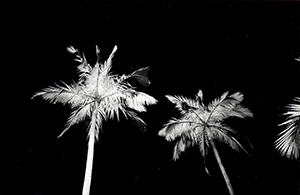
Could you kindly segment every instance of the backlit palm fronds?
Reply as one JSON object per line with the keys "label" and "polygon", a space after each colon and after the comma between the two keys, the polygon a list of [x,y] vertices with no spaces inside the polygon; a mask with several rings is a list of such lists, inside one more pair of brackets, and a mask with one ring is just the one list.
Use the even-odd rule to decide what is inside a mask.
{"label": "backlit palm fronds", "polygon": [[[232,149],[236,151],[238,151],[241,149],[249,155],[249,154],[243,146],[235,137],[238,133],[237,131],[226,125],[222,123],[217,123],[213,124],[210,124],[211,135],[213,138],[214,139],[226,144]],[[245,139],[247,140],[246,137]],[[249,143],[251,146],[250,142]]]}
{"label": "backlit palm fronds", "polygon": [[[120,113],[122,113],[127,117],[137,117],[133,119],[136,124],[143,129],[145,128],[145,123],[132,111],[145,112],[146,110],[145,106],[155,104],[158,102],[150,95],[134,90],[126,80],[127,78],[136,77],[143,84],[150,83],[147,77],[149,67],[139,69],[135,71],[130,75],[122,75],[121,77],[117,75],[111,75],[110,71],[112,67],[112,59],[117,49],[117,46],[114,47],[112,52],[108,58],[104,63],[101,62],[100,49],[96,46],[97,61],[93,68],[88,63],[84,55],[72,46],[71,46],[66,49],[72,54],[76,55],[75,61],[81,62],[77,67],[80,78],[78,82],[70,85],[65,84],[48,87],[37,93],[32,97],[40,96],[51,103],[57,103],[57,102],[70,105],[73,110],[67,122],[66,127],[60,136],[66,132],[71,126],[91,117],[92,110],[97,109],[98,118],[102,120],[117,118],[118,121]],[[127,107],[131,109],[131,111],[127,111]],[[94,106],[96,102],[98,106]]]}
{"label": "backlit palm fronds", "polygon": [[[291,104],[287,106],[288,111],[283,114],[288,116],[286,121],[278,125],[281,126],[285,126],[285,129],[277,136],[279,136],[275,142],[275,147],[279,152],[281,155],[291,159],[298,159],[299,157],[300,141],[300,105],[298,104]],[[295,98],[295,101],[300,102],[300,98]]]}
{"label": "backlit palm fronds", "polygon": [[238,133],[234,130],[223,123],[228,117],[238,117],[242,118],[249,117],[254,117],[250,110],[242,106],[241,103],[243,99],[243,95],[240,93],[235,93],[228,96],[228,92],[226,92],[219,98],[217,98],[206,106],[203,104],[203,94],[200,89],[196,96],[196,99],[191,99],[180,96],[172,96],[168,95],[166,96],[175,106],[181,112],[182,116],[178,119],[174,118],[168,121],[159,132],[159,135],[164,137],[168,142],[179,138],[174,148],[173,155],[173,159],[177,160],[180,154],[186,150],[190,146],[198,145],[200,152],[204,159],[204,164],[206,172],[209,174],[206,164],[206,156],[210,147],[212,148],[222,173],[230,193],[232,195],[234,194],[229,178],[222,163],[214,142],[215,139],[226,144],[237,152],[240,148],[246,151],[235,137]]}
{"label": "backlit palm fronds", "polygon": [[147,94],[140,92],[136,92],[130,93],[130,90],[129,93],[126,94],[125,104],[130,108],[140,112],[145,112],[146,110],[145,106],[155,104],[157,103],[157,100]]}
{"label": "backlit palm fronds", "polygon": [[150,68],[148,67],[143,67],[145,68],[141,68],[135,71],[131,74],[131,77],[135,78],[136,80],[144,86],[146,86],[150,85],[151,82],[149,81],[148,76],[148,72]]}
{"label": "backlit palm fronds", "polygon": [[[178,108],[182,115],[179,119],[172,119],[167,123],[165,124],[163,129],[159,131],[159,135],[165,137],[169,141],[176,139],[178,137],[184,136],[184,140],[191,139],[191,143],[196,143],[200,146],[200,150],[203,156],[207,152],[205,147],[208,143],[208,135],[206,131],[209,131],[212,138],[228,144],[232,149],[237,150],[240,148],[244,149],[234,136],[238,133],[222,123],[227,118],[232,116],[241,118],[250,117],[254,117],[250,110],[244,107],[240,104],[243,99],[243,94],[237,93],[228,96],[228,92],[226,92],[219,98],[217,98],[206,107],[203,103],[203,95],[200,89],[195,99],[186,98],[181,96],[173,96],[167,95],[166,97]],[[186,148],[192,144],[183,144],[188,142],[180,139],[174,150],[182,152]],[[178,156],[177,154],[173,156]]]}
{"label": "backlit palm fronds", "polygon": [[176,139],[177,137],[181,137],[184,134],[189,134],[195,125],[195,122],[192,120],[187,120],[183,117],[179,119],[174,118],[168,121],[169,122],[165,124],[163,129],[159,131],[159,136],[163,136],[165,137],[167,141],[172,141]]}
{"label": "backlit palm fronds", "polygon": [[250,110],[244,107],[240,104],[243,100],[243,96],[242,94],[238,92],[228,96],[228,92],[226,92],[219,98],[217,98],[208,105],[208,109],[210,110],[211,114],[211,118],[214,119],[216,118],[217,120],[221,121],[228,118],[229,117],[237,117],[242,118],[249,117],[253,117],[253,115]]}
{"label": "backlit palm fronds", "polygon": [[72,108],[78,106],[89,99],[90,99],[90,96],[89,96],[85,93],[81,87],[81,86],[76,83],[69,85],[64,83],[63,82],[64,86],[56,85],[55,87],[51,86],[47,88],[43,89],[39,92],[35,93],[32,99],[37,96],[40,96],[47,101],[54,104],[59,103],[65,104],[69,104]]}

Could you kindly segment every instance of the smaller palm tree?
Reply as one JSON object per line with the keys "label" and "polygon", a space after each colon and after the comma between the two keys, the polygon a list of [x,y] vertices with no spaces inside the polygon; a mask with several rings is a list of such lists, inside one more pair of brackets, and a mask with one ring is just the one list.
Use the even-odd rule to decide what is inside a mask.
{"label": "smaller palm tree", "polygon": [[[285,129],[277,136],[279,136],[275,142],[275,149],[278,150],[281,155],[291,159],[298,159],[299,157],[300,141],[300,104],[291,104],[287,106],[288,110],[287,112],[282,115],[287,115],[287,117],[286,121],[278,125],[281,126],[285,126]],[[294,99],[296,102],[300,102],[300,98],[298,97]]]}
{"label": "smaller palm tree", "polygon": [[[171,141],[179,137],[174,149],[173,156],[174,160],[178,159],[181,152],[185,151],[186,148],[190,146],[198,145],[201,153],[204,158],[204,166],[205,164],[205,159],[209,149],[211,147],[214,153],[228,188],[231,195],[235,194],[234,193],[231,183],[223,165],[215,144],[214,140],[218,140],[227,144],[233,149],[236,150],[242,149],[246,151],[235,137],[238,133],[235,130],[224,124],[224,120],[230,117],[237,117],[241,118],[250,117],[254,117],[250,110],[242,106],[241,103],[243,99],[243,95],[238,92],[228,96],[228,92],[226,92],[220,97],[205,106],[203,102],[203,94],[200,89],[195,99],[191,99],[180,96],[173,96],[167,95],[166,97],[178,108],[182,115],[179,119],[173,118],[165,125],[163,129],[159,131],[159,135],[165,137],[167,141]],[[205,169],[208,174],[209,173],[205,165]]]}

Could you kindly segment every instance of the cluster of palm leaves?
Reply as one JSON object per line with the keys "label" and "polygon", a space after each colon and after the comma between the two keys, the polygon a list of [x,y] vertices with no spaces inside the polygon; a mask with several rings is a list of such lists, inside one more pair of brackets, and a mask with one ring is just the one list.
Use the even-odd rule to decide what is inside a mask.
{"label": "cluster of palm leaves", "polygon": [[[300,105],[298,104],[291,104],[287,106],[288,110],[284,115],[287,115],[287,120],[279,125],[280,126],[285,126],[285,129],[280,133],[278,138],[275,142],[275,148],[279,151],[282,156],[286,156],[288,158],[294,159],[298,159],[299,157],[300,141]],[[300,98],[295,98],[295,102],[300,102]]]}
{"label": "cluster of palm leaves", "polygon": [[[141,85],[148,86],[150,83],[148,76],[149,67],[141,68],[128,75],[115,75],[111,74],[112,60],[117,49],[116,45],[106,61],[101,62],[100,50],[96,45],[97,62],[93,67],[88,63],[83,53],[71,46],[66,49],[77,57],[74,59],[80,63],[77,67],[79,75],[79,81],[69,85],[64,83],[46,88],[36,93],[33,97],[40,96],[51,103],[60,103],[69,105],[72,111],[67,121],[66,127],[58,137],[62,136],[71,126],[87,119],[90,119],[88,130],[88,150],[85,176],[82,194],[87,195],[90,193],[94,150],[94,144],[98,139],[100,130],[102,130],[102,122],[111,119],[120,119],[120,114],[124,115],[126,119],[132,119],[137,126],[142,129],[146,129],[146,125],[144,121],[138,117],[137,112],[146,112],[146,105],[153,105],[157,103],[156,99],[145,93],[137,91],[128,81],[129,78],[135,78]],[[234,194],[233,188],[226,172],[215,144],[215,140],[226,143],[231,148],[237,151],[241,149],[247,153],[247,152],[237,138],[238,132],[224,123],[230,117],[236,117],[240,118],[253,117],[252,112],[241,104],[244,98],[243,94],[238,92],[230,95],[226,92],[211,102],[206,106],[203,101],[203,94],[200,89],[194,99],[178,96],[165,95],[166,97],[180,112],[181,116],[178,118],[173,118],[165,124],[158,134],[164,137],[168,141],[178,140],[175,146],[173,154],[174,161],[179,158],[180,153],[185,151],[188,147],[197,145],[204,160],[205,170],[209,174],[208,170],[205,163],[208,152],[212,149],[220,168],[230,194]],[[285,114],[289,115],[286,122],[282,123],[286,128],[275,143],[276,147],[282,155],[292,158],[299,158],[300,137],[300,105],[294,104],[289,106],[289,111]],[[296,101],[300,102],[300,98],[296,98]]]}
{"label": "cluster of palm leaves", "polygon": [[[300,105],[298,104],[291,104],[287,106],[287,112],[284,113],[287,117],[285,122],[284,122],[278,125],[280,126],[284,126],[285,128],[278,136],[277,140],[275,142],[275,147],[279,152],[281,155],[286,157],[290,159],[298,159],[299,157],[300,143]],[[300,97],[295,97],[294,101],[299,103],[300,101]],[[295,61],[300,61],[300,58],[296,58]]]}

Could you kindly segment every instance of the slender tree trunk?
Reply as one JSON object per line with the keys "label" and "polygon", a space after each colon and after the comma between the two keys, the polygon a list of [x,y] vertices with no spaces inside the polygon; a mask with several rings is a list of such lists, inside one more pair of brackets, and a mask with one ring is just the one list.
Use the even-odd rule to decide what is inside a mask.
{"label": "slender tree trunk", "polygon": [[96,116],[96,112],[94,111],[92,115],[91,123],[89,131],[89,135],[88,150],[86,166],[84,182],[82,193],[82,195],[89,195],[90,193],[90,188],[92,176],[93,159],[94,151],[95,133]]}
{"label": "slender tree trunk", "polygon": [[216,158],[219,166],[221,170],[223,176],[225,180],[227,187],[229,191],[230,195],[234,195],[234,193],[231,183],[227,174],[224,167],[218,152],[213,140],[209,136],[209,140]]}

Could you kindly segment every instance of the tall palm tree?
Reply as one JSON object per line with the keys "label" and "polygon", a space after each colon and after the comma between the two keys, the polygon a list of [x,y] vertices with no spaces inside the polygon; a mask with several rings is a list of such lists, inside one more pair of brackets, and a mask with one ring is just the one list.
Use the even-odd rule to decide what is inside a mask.
{"label": "tall palm tree", "polygon": [[146,86],[150,84],[150,82],[147,78],[147,73],[150,68],[142,68],[129,75],[124,75],[120,76],[116,75],[112,75],[110,71],[112,66],[112,59],[117,49],[116,45],[108,58],[103,64],[101,61],[99,48],[96,46],[97,61],[93,68],[88,63],[84,55],[79,52],[78,50],[71,46],[67,48],[70,53],[75,54],[77,58],[75,60],[81,62],[78,67],[79,77],[79,82],[68,85],[63,82],[63,86],[57,85],[53,87],[44,88],[41,92],[37,92],[33,97],[40,96],[44,99],[49,101],[54,104],[58,102],[64,105],[67,104],[71,107],[72,111],[65,128],[59,136],[60,137],[73,125],[78,123],[86,119],[90,119],[88,134],[88,150],[86,168],[82,195],[88,195],[90,191],[93,161],[94,144],[98,139],[99,130],[102,130],[102,122],[108,119],[113,119],[116,117],[118,121],[120,112],[124,114],[126,119],[130,118],[142,129],[146,129],[146,124],[142,119],[138,117],[135,111],[142,112],[146,111],[145,105],[149,105],[156,104],[156,99],[144,93],[136,91],[127,81],[128,78],[133,77],[137,79],[142,84]]}
{"label": "tall palm tree", "polygon": [[[215,144],[214,140],[218,140],[227,144],[234,150],[242,149],[247,152],[235,137],[239,133],[225,124],[223,121],[229,117],[237,117],[241,118],[250,117],[254,117],[250,110],[242,106],[241,103],[243,99],[243,95],[238,92],[228,96],[228,92],[226,92],[219,98],[217,98],[206,106],[203,102],[203,94],[200,89],[196,96],[196,99],[192,99],[180,96],[172,96],[168,95],[166,96],[175,106],[180,111],[182,116],[178,119],[174,118],[167,123],[165,125],[163,129],[159,131],[159,135],[165,137],[167,141],[171,141],[179,137],[174,149],[173,155],[173,159],[177,160],[181,152],[185,151],[186,148],[190,146],[198,145],[200,149],[200,152],[204,158],[204,166],[205,164],[205,159],[209,148],[211,147],[218,163],[230,194],[233,195],[234,193],[231,183],[223,165]],[[209,174],[208,170],[205,165],[205,171]]]}
{"label": "tall palm tree", "polygon": [[[300,104],[291,104],[287,106],[288,110],[284,115],[288,115],[286,121],[278,125],[281,126],[285,126],[285,129],[277,136],[279,136],[275,142],[275,146],[276,150],[278,150],[281,155],[291,159],[298,159],[299,157],[300,141]],[[294,99],[296,102],[300,102],[300,98],[298,97]]]}

